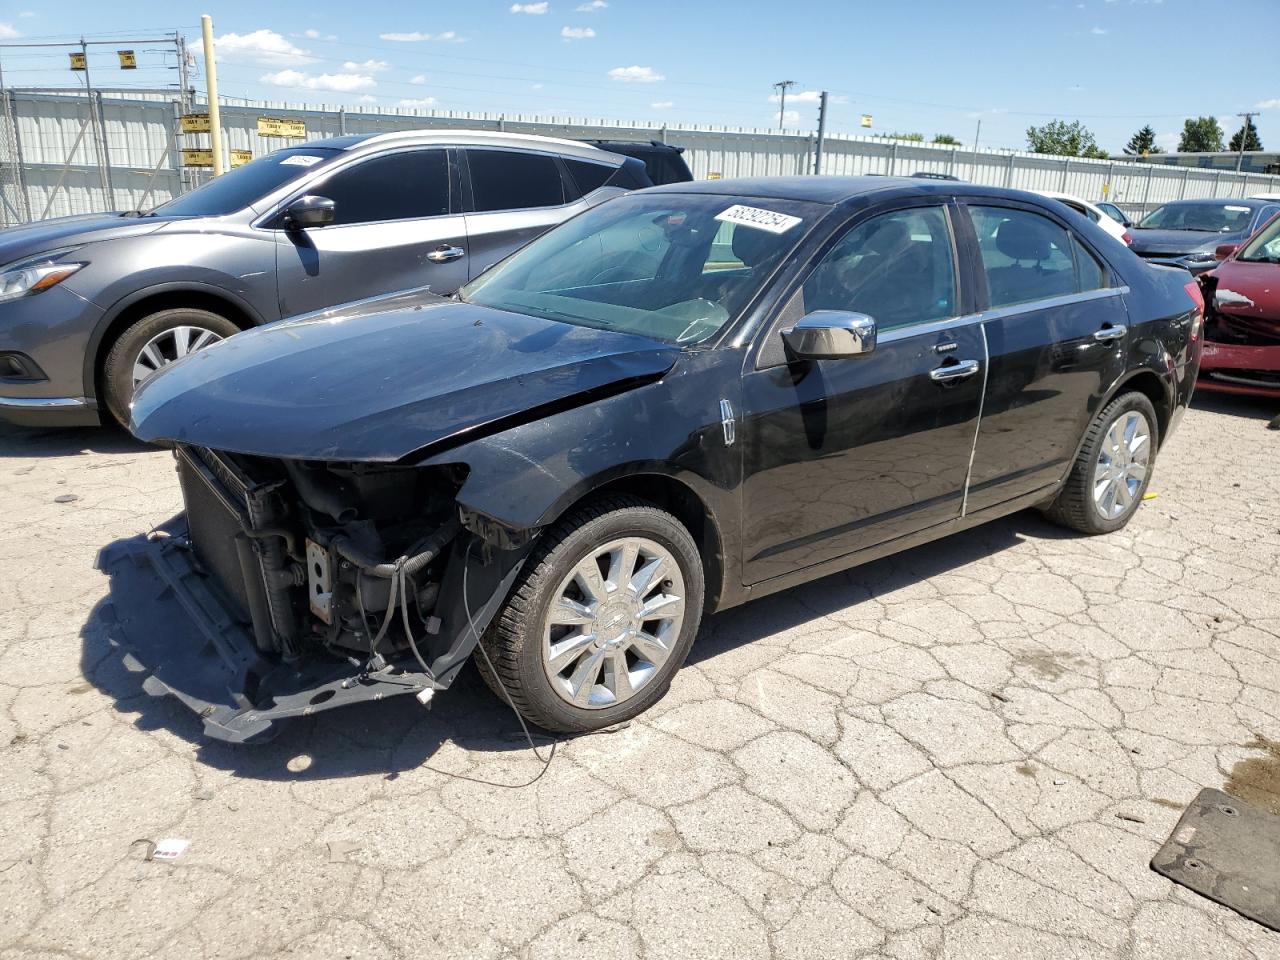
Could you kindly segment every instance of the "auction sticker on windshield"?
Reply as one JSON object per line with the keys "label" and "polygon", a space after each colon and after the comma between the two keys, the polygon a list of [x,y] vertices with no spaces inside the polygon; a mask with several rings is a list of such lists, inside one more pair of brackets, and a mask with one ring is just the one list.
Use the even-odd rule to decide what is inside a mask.
{"label": "auction sticker on windshield", "polygon": [[735,223],[776,234],[782,234],[801,222],[801,218],[776,212],[744,205],[734,205],[717,215],[714,219],[718,221]]}
{"label": "auction sticker on windshield", "polygon": [[291,155],[280,161],[281,165],[291,165],[310,166],[321,161],[323,158],[319,156],[303,155]]}

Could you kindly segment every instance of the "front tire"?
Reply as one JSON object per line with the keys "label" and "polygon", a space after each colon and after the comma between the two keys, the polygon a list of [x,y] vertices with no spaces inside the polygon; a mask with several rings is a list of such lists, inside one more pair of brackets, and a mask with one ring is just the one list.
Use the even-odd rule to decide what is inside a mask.
{"label": "front tire", "polygon": [[150,314],[125,329],[116,340],[106,358],[103,373],[104,400],[112,417],[124,427],[129,423],[129,404],[134,391],[146,377],[179,358],[239,332],[239,327],[221,315],[205,310],[193,308],[172,308]]}
{"label": "front tire", "polygon": [[697,545],[684,526],[673,515],[636,499],[620,497],[601,500],[576,510],[545,533],[482,643],[493,668],[480,653],[475,657],[482,676],[500,700],[508,695],[523,717],[552,732],[583,732],[605,728],[635,717],[661,699],[688,652],[699,628],[705,592],[703,568]]}
{"label": "front tire", "polygon": [[1048,518],[1059,524],[1089,535],[1113,532],[1125,526],[1137,510],[1149,485],[1159,441],[1157,417],[1151,401],[1141,392],[1128,392],[1116,397],[1094,419],[1068,478],[1052,504],[1045,511]]}

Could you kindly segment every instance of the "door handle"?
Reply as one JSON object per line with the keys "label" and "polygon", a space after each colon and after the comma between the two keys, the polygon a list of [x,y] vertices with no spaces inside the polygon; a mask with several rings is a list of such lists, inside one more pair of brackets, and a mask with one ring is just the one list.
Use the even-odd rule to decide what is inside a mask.
{"label": "door handle", "polygon": [[427,259],[434,263],[443,263],[455,260],[464,256],[465,250],[456,246],[444,246],[442,245],[427,254]]}
{"label": "door handle", "polygon": [[952,364],[941,366],[932,370],[930,374],[931,379],[937,382],[948,382],[962,379],[972,376],[980,370],[980,361],[969,359]]}
{"label": "door handle", "polygon": [[1105,343],[1120,339],[1126,335],[1127,329],[1126,325],[1111,325],[1103,328],[1095,332],[1093,336],[1096,341]]}

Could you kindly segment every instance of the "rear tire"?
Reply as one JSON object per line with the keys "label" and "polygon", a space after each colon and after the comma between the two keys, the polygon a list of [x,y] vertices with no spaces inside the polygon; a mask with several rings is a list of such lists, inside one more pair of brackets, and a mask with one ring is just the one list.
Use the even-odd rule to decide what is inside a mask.
{"label": "rear tire", "polygon": [[1143,394],[1135,391],[1122,394],[1110,402],[1095,418],[1087,430],[1085,439],[1067,480],[1055,499],[1044,511],[1049,520],[1089,535],[1113,532],[1125,526],[1137,510],[1149,485],[1159,443],[1159,425],[1152,402]]}
{"label": "rear tire", "polygon": [[491,665],[478,650],[475,659],[482,677],[500,700],[508,697],[523,717],[549,731],[582,732],[605,728],[637,716],[661,699],[686,656],[699,628],[705,592],[702,562],[697,546],[685,527],[671,514],[629,496],[599,500],[574,511],[544,534],[482,643]]}
{"label": "rear tire", "polygon": [[[153,313],[132,324],[119,335],[106,358],[103,371],[103,390],[105,404],[112,417],[124,427],[129,423],[129,404],[135,388],[135,372],[140,366],[155,370],[178,358],[184,345],[190,352],[239,332],[240,328],[225,317],[207,310],[192,308],[172,308]],[[145,357],[143,351],[149,347],[150,351]],[[185,334],[181,328],[190,328]]]}

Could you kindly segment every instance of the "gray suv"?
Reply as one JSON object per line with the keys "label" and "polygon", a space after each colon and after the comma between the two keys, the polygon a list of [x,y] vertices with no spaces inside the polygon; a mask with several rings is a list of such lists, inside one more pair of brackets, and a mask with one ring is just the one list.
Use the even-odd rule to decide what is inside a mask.
{"label": "gray suv", "polygon": [[150,211],[67,217],[0,232],[0,418],[29,425],[98,424],[101,406],[125,423],[134,387],[157,369],[188,353],[254,325],[344,302],[420,286],[445,296],[546,229],[619,192],[651,185],[642,162],[573,141],[477,131],[416,131],[315,141],[273,152]]}

